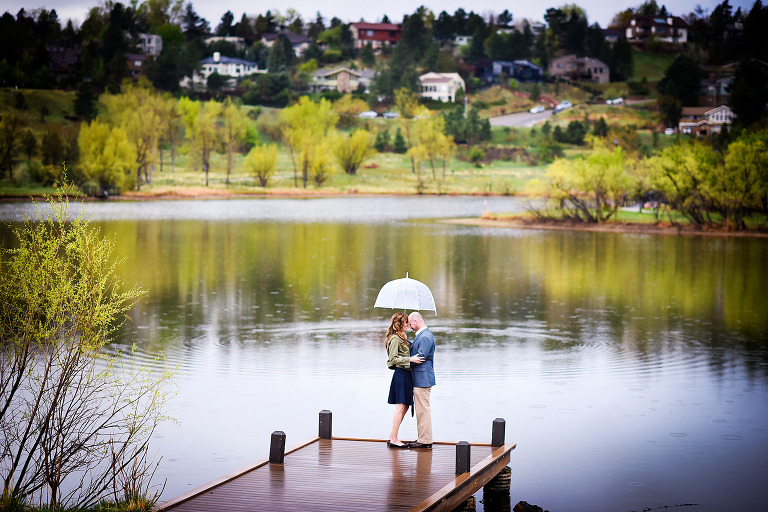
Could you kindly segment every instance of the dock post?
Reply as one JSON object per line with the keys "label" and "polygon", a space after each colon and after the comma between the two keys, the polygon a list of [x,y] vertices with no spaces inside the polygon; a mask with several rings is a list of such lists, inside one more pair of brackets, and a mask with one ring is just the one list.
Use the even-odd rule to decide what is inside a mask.
{"label": "dock post", "polygon": [[457,475],[461,474],[470,472],[470,452],[471,446],[468,442],[464,441],[459,441],[456,446],[456,470],[455,472]]}
{"label": "dock post", "polygon": [[319,437],[322,439],[331,439],[332,435],[332,415],[331,411],[327,410],[322,410],[319,414]]}
{"label": "dock post", "polygon": [[283,464],[285,455],[285,446],[286,436],[284,432],[280,431],[274,431],[271,436],[269,463],[274,464]]}
{"label": "dock post", "polygon": [[493,421],[492,430],[492,437],[491,446],[495,448],[502,447],[505,443],[505,420],[502,418],[497,418]]}

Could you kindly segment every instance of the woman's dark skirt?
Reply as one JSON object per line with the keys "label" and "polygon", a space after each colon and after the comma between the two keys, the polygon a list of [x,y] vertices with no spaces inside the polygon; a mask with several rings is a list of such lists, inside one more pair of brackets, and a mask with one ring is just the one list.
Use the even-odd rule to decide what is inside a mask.
{"label": "woman's dark skirt", "polygon": [[413,405],[413,384],[411,371],[402,368],[396,367],[394,373],[391,383],[388,401],[389,404],[400,404]]}

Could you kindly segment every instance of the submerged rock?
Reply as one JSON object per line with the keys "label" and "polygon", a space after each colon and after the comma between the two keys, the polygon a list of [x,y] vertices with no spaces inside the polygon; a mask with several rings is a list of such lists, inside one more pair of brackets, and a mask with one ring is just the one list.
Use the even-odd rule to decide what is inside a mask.
{"label": "submerged rock", "polygon": [[549,512],[536,505],[532,505],[525,501],[520,501],[514,506],[513,511],[516,512]]}

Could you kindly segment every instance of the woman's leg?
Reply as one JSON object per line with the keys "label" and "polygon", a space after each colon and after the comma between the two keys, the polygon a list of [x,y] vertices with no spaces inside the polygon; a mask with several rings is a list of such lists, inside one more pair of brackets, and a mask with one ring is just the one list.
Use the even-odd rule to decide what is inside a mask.
{"label": "woman's leg", "polygon": [[408,409],[408,405],[404,404],[395,404],[395,413],[394,411],[392,430],[389,437],[389,441],[398,444],[402,444],[399,439],[398,434],[400,426],[403,420]]}

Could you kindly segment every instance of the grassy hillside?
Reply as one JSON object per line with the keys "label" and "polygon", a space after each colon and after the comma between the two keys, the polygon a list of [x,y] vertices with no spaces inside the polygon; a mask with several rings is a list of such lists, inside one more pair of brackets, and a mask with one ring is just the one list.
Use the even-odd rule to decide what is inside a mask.
{"label": "grassy hillside", "polygon": [[665,70],[672,62],[676,58],[676,54],[660,54],[641,52],[634,50],[633,58],[634,60],[634,73],[633,80],[639,81],[644,78],[649,82],[655,84],[663,78]]}

